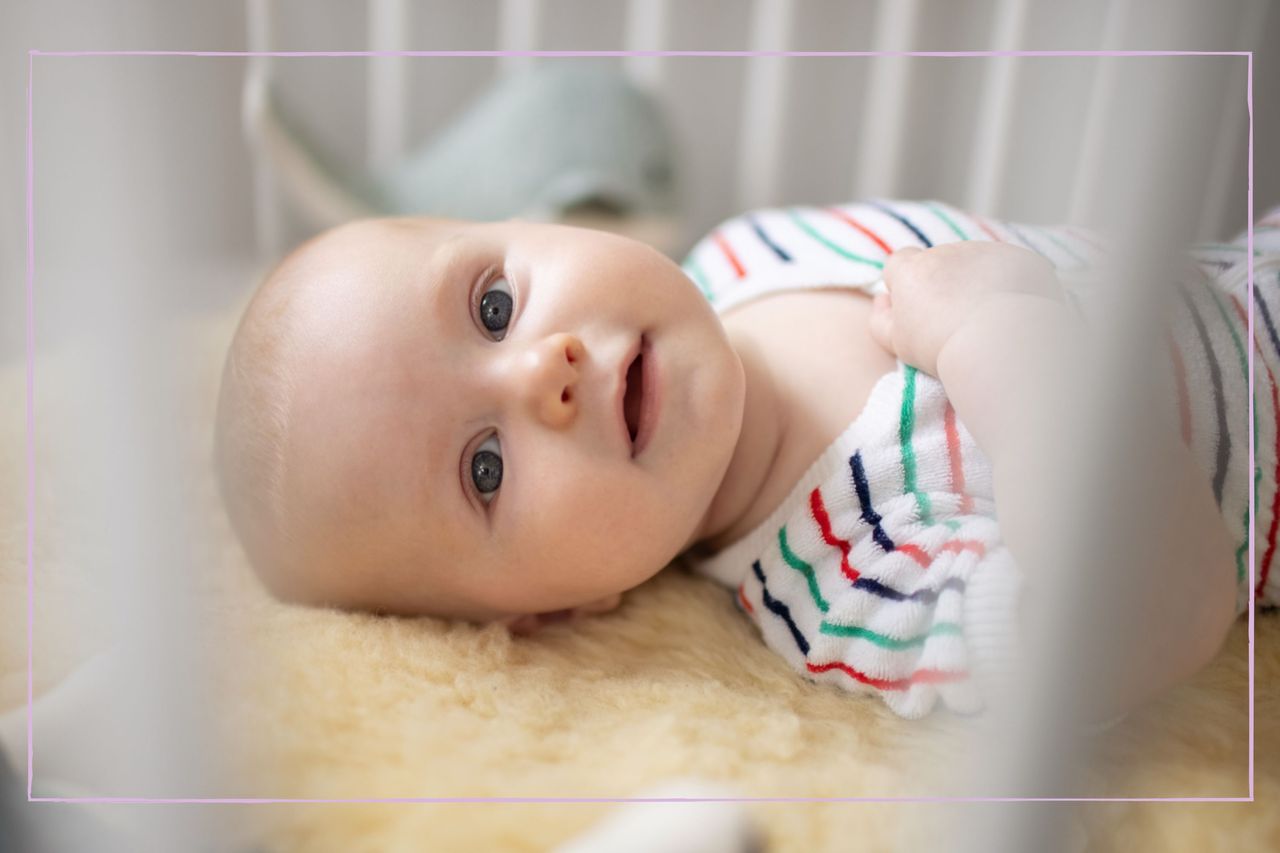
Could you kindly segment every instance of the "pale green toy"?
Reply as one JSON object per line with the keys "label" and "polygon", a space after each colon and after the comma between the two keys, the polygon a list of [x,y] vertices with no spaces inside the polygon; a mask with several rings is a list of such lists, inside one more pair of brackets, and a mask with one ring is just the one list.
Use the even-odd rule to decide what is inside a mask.
{"label": "pale green toy", "polygon": [[270,167],[273,177],[310,227],[321,228],[362,216],[423,214],[491,221],[514,217],[541,220],[562,219],[587,210],[617,221],[670,219],[676,209],[674,152],[658,104],[613,69],[579,63],[546,65],[527,73],[502,78],[451,125],[386,171],[371,175],[328,156],[311,140],[303,125],[274,94],[263,75],[252,75],[246,88],[245,123],[249,142]]}

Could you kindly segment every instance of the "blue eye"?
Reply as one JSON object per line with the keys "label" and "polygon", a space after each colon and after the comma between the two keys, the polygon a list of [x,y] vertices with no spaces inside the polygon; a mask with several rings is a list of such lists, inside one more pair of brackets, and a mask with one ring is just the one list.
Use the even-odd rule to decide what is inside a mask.
{"label": "blue eye", "polygon": [[[488,331],[494,334],[496,340],[501,340],[504,336],[512,314],[514,302],[509,284],[504,277],[499,276],[491,282],[484,292],[479,304],[479,314],[481,322]],[[506,289],[498,289],[498,285]]]}
{"label": "blue eye", "polygon": [[472,481],[482,501],[486,504],[491,502],[502,481],[503,463],[500,453],[500,444],[495,433],[483,442],[473,456],[470,464]]}

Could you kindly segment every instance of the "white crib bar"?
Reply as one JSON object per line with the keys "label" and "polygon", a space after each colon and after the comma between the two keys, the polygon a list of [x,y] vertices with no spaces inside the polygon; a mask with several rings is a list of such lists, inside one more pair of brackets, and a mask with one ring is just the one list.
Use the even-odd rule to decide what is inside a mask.
{"label": "white crib bar", "polygon": [[[991,57],[986,59],[983,92],[975,122],[966,203],[971,210],[994,215],[999,209],[1007,166],[1016,92],[1018,61],[1015,57]],[[1027,10],[1027,0],[999,0],[996,10],[994,50],[1017,50],[1024,30]]]}
{"label": "white crib bar", "polygon": [[[629,51],[656,50],[662,49],[666,40],[669,5],[668,0],[631,0],[627,5],[625,27],[625,49]],[[651,91],[656,91],[661,87],[663,68],[663,58],[658,56],[627,56],[625,66],[631,80],[638,85]]]}
{"label": "white crib bar", "polygon": [[[1234,185],[1231,181],[1235,165],[1246,153],[1248,124],[1244,75],[1228,74],[1223,100],[1223,111],[1212,151],[1210,171],[1201,218],[1197,230],[1197,239],[1204,241],[1227,238],[1226,223],[1230,221],[1232,205],[1243,205],[1244,197],[1239,191],[1243,185]],[[1260,44],[1267,8],[1265,3],[1257,2],[1249,5],[1240,17],[1240,23],[1233,44],[1233,49],[1245,51],[1256,50]],[[1242,57],[1232,62],[1243,69],[1248,61]]]}
{"label": "white crib bar", "polygon": [[[251,158],[255,238],[258,251],[263,258],[274,257],[283,247],[284,233],[283,210],[280,191],[270,165],[259,153]],[[273,32],[273,7],[270,0],[247,0],[246,7],[247,29],[247,48],[252,53],[262,53],[271,49]],[[263,84],[258,91],[265,89],[265,82],[270,80],[271,58],[264,56],[249,56],[245,92],[249,91],[255,83]],[[242,132],[247,131],[247,127],[242,126]]]}
{"label": "white crib bar", "polygon": [[[782,156],[781,146],[788,59],[784,57],[752,57],[747,60],[746,78],[743,93],[738,172],[739,207],[748,209],[765,205],[776,200]],[[790,43],[794,9],[793,0],[757,0],[753,9],[750,37],[751,50],[785,50]]]}
{"label": "white crib bar", "polygon": [[[875,122],[867,126],[871,132],[860,133],[857,169],[854,174],[852,197],[893,195],[899,191],[898,177],[908,104],[908,91],[910,86],[911,58],[900,56],[879,56],[872,59],[867,84],[867,105],[862,114],[876,117]],[[919,11],[919,0],[882,0],[878,5],[873,43],[876,51],[906,51],[911,49]]]}
{"label": "white crib bar", "polygon": [[[398,161],[405,151],[406,79],[405,58],[401,56],[371,56],[367,84],[367,135],[366,160],[371,169],[378,170]],[[408,10],[405,0],[368,0],[368,42],[370,51],[381,52],[402,51],[406,49],[405,37],[408,30]]]}
{"label": "white crib bar", "polygon": [[[1095,60],[1096,68],[1088,99],[1089,105],[1080,139],[1080,151],[1074,177],[1067,221],[1077,225],[1087,225],[1094,214],[1099,181],[1098,173],[1103,153],[1107,124],[1111,121],[1118,60],[1113,57],[1100,57]],[[1101,50],[1120,50],[1130,4],[1128,0],[1114,0],[1108,5],[1103,28]]]}
{"label": "white crib bar", "polygon": [[[535,50],[539,37],[539,22],[542,16],[541,0],[501,0],[498,41],[499,49],[505,51],[528,51]],[[535,58],[527,56],[514,56],[508,55],[501,58],[500,68],[503,73],[509,75],[528,71],[535,65]]]}

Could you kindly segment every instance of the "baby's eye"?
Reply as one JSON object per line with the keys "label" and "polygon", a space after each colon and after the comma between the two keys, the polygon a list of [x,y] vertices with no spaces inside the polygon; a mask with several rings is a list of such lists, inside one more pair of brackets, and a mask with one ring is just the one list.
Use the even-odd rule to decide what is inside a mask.
{"label": "baby's eye", "polygon": [[482,501],[486,504],[490,503],[501,483],[503,471],[503,464],[497,435],[495,434],[480,445],[471,460],[471,476]]}
{"label": "baby's eye", "polygon": [[513,298],[509,284],[504,277],[499,276],[488,285],[480,301],[479,312],[481,321],[486,329],[494,335],[496,340],[501,340],[510,321],[513,307]]}

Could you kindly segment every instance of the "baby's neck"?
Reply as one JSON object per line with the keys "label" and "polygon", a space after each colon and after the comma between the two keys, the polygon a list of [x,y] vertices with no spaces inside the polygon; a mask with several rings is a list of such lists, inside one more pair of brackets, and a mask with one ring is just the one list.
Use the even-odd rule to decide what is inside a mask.
{"label": "baby's neck", "polygon": [[786,436],[788,406],[784,405],[766,357],[753,338],[730,327],[726,332],[743,365],[745,378],[745,394],[742,427],[726,473],[699,526],[683,550],[692,548],[695,553],[714,553],[749,532],[742,524],[762,490],[777,460]]}

